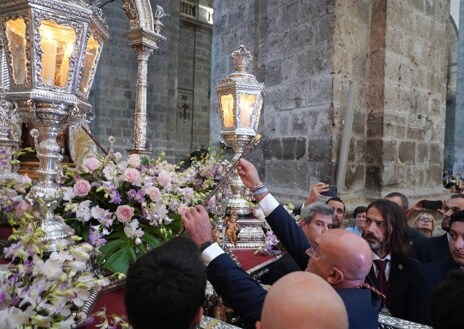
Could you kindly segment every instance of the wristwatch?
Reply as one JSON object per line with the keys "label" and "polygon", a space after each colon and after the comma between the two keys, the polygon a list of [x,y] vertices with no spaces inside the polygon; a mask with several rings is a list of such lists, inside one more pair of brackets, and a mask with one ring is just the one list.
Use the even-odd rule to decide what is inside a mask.
{"label": "wristwatch", "polygon": [[201,243],[200,250],[202,252],[207,248],[214,243],[214,241],[210,241],[212,240],[206,242],[202,244]]}

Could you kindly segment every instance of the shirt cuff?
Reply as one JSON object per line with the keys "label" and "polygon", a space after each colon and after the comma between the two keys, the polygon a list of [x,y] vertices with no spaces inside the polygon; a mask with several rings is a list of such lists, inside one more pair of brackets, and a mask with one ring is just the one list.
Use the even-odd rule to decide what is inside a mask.
{"label": "shirt cuff", "polygon": [[201,255],[202,260],[206,268],[208,266],[210,262],[214,260],[215,258],[224,253],[224,251],[217,243],[213,243],[202,252]]}
{"label": "shirt cuff", "polygon": [[279,205],[279,203],[270,193],[266,195],[259,203],[260,208],[262,209],[265,216],[266,217],[270,215]]}

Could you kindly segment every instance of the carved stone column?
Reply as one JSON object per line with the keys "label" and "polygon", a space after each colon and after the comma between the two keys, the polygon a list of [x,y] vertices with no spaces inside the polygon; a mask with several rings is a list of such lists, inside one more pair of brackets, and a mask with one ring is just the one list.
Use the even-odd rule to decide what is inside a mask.
{"label": "carved stone column", "polygon": [[133,48],[137,54],[138,58],[138,67],[137,82],[136,97],[134,117],[133,150],[127,150],[131,153],[146,154],[151,154],[151,149],[147,142],[147,138],[146,134],[147,128],[147,82],[148,62],[149,56],[153,53],[154,48],[138,44],[133,46]]}
{"label": "carved stone column", "polygon": [[138,66],[136,98],[134,117],[133,147],[127,150],[130,154],[135,153],[143,155],[147,155],[151,154],[151,149],[147,143],[147,85],[148,63],[149,57],[154,50],[158,49],[157,43],[167,39],[159,33],[163,25],[160,20],[165,14],[163,8],[158,6],[154,17],[149,0],[124,0],[123,8],[130,20],[130,30],[124,35],[130,40],[130,45],[136,53],[138,58]]}

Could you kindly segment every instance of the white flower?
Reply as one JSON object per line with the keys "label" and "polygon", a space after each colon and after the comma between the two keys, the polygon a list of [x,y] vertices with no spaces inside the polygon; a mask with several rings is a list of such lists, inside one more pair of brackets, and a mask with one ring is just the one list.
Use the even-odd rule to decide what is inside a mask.
{"label": "white flower", "polygon": [[122,158],[122,154],[120,152],[116,152],[113,154],[113,158],[114,162],[118,163]]}
{"label": "white flower", "polygon": [[56,280],[60,279],[61,275],[64,274],[60,263],[58,262],[54,262],[49,259],[48,260],[44,262],[41,260],[37,260],[35,265],[33,274],[36,275],[45,275],[48,280]]}
{"label": "white flower", "polygon": [[105,178],[111,181],[114,179],[117,173],[115,164],[112,162],[108,162],[110,163],[107,163],[103,170],[103,175],[104,173]]}
{"label": "white flower", "polygon": [[143,229],[142,231],[139,227],[139,223],[137,219],[133,219],[128,225],[125,225],[124,230],[124,234],[125,232],[126,236],[133,239],[142,237],[144,234]]}
{"label": "white flower", "polygon": [[106,214],[106,210],[102,208],[101,209],[98,205],[96,206],[91,208],[91,217],[93,217],[95,219],[100,220],[104,218]]}
{"label": "white flower", "polygon": [[0,311],[0,322],[3,328],[19,328],[28,323],[28,320],[32,313],[33,306],[30,306],[24,311],[15,307],[11,307],[4,309]]}
{"label": "white flower", "polygon": [[73,302],[76,306],[81,307],[83,306],[85,302],[89,299],[90,295],[90,291],[85,289],[79,289],[76,291],[76,295],[74,299],[73,298]]}
{"label": "white flower", "polygon": [[61,265],[65,263],[66,261],[70,261],[74,259],[73,258],[67,251],[62,250],[58,252],[52,252],[49,257],[49,260],[57,263]]}
{"label": "white flower", "polygon": [[128,162],[129,166],[136,168],[137,167],[141,164],[141,159],[139,155],[137,154],[131,154],[129,157]]}
{"label": "white flower", "polygon": [[82,219],[86,222],[90,220],[91,216],[91,211],[89,207],[91,202],[91,200],[87,200],[80,203],[76,212],[76,217]]}
{"label": "white flower", "polygon": [[72,187],[62,187],[61,189],[63,196],[63,200],[66,201],[71,201],[75,196],[75,195],[74,191]]}

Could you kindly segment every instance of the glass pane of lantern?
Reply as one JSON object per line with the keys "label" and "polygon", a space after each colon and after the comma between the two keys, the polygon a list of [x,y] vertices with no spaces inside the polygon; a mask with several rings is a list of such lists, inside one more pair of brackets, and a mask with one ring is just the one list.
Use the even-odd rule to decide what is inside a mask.
{"label": "glass pane of lantern", "polygon": [[251,118],[256,101],[256,95],[244,94],[240,94],[240,119],[241,127],[248,127],[252,128],[251,126],[251,122],[252,122]]}
{"label": "glass pane of lantern", "polygon": [[224,128],[228,128],[233,127],[234,123],[233,108],[234,110],[234,100],[233,95],[229,94],[227,95],[222,95],[220,100],[221,104],[223,120]]}
{"label": "glass pane of lantern", "polygon": [[82,75],[80,84],[79,89],[82,93],[86,95],[90,87],[92,69],[95,67],[97,58],[98,58],[98,53],[100,49],[100,44],[95,40],[93,36],[91,36],[87,43],[85,55],[84,60],[84,65],[82,69]]}
{"label": "glass pane of lantern", "polygon": [[53,22],[44,20],[39,27],[40,38],[41,37],[40,45],[42,52],[41,62],[42,66],[41,75],[43,83],[47,86],[54,86],[65,87],[69,76],[70,60],[76,40],[76,32],[72,27],[65,25],[60,25]]}
{"label": "glass pane of lantern", "polygon": [[10,20],[6,22],[6,29],[5,33],[7,40],[9,52],[8,53],[10,57],[9,62],[11,63],[12,67],[13,82],[17,85],[21,85],[26,83],[27,69],[26,65],[27,61],[26,52],[26,39],[25,35],[26,31],[26,26],[25,21],[21,18],[14,20]]}

